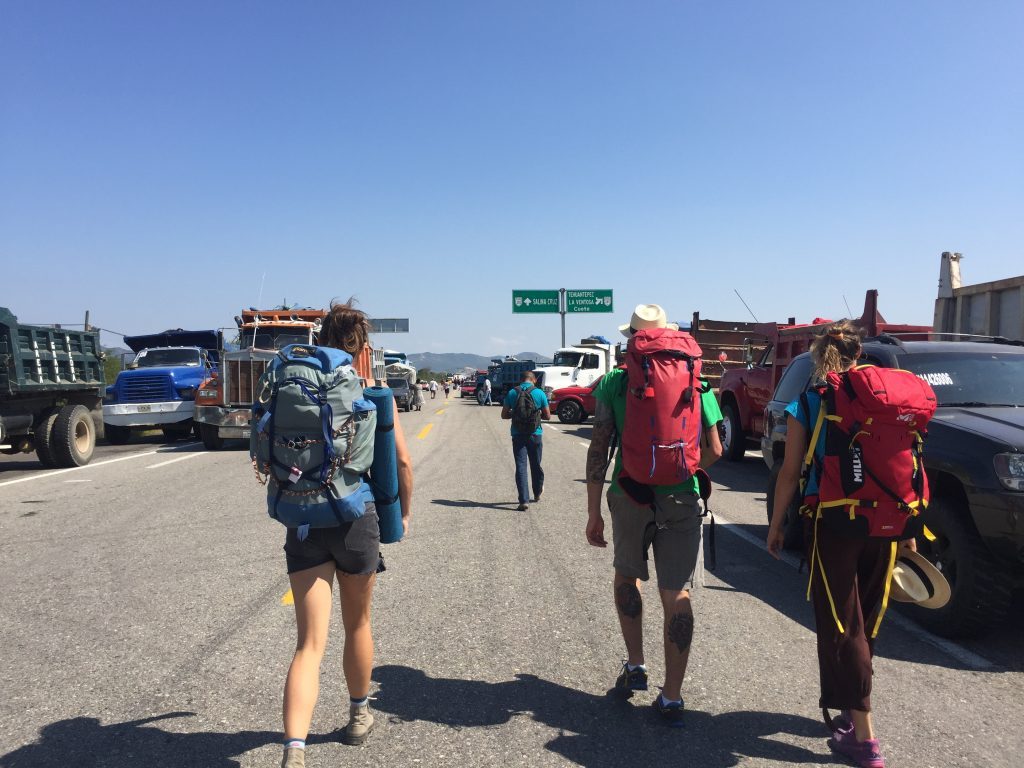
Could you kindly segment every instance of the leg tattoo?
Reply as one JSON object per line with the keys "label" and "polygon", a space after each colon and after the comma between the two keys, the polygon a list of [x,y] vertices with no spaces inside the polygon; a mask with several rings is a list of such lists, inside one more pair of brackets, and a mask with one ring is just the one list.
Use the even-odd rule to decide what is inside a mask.
{"label": "leg tattoo", "polygon": [[680,612],[673,615],[669,621],[667,631],[668,640],[674,644],[680,653],[684,653],[689,650],[692,642],[694,627],[694,620],[692,612]]}
{"label": "leg tattoo", "polygon": [[620,613],[625,617],[632,619],[638,618],[642,613],[642,598],[638,589],[634,584],[628,583],[623,583],[618,586],[615,591],[615,597],[616,605]]}

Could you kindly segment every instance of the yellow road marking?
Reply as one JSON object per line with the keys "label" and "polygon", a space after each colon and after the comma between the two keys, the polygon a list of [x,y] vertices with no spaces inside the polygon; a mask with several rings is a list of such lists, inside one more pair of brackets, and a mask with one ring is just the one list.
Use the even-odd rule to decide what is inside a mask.
{"label": "yellow road marking", "polygon": [[281,605],[294,605],[294,597],[291,589],[289,589],[283,596],[281,599]]}
{"label": "yellow road marking", "polygon": [[444,413],[446,409],[444,408],[442,408],[434,412],[438,415],[442,414]]}
{"label": "yellow road marking", "polygon": [[420,432],[417,436],[418,439],[424,439],[429,433],[433,427],[433,423],[428,423]]}

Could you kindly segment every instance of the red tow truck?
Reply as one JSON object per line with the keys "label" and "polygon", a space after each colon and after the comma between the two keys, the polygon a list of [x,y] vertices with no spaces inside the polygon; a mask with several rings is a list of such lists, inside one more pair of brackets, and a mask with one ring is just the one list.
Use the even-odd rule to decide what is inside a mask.
{"label": "red tow truck", "polygon": [[[786,367],[793,358],[809,349],[811,342],[831,320],[819,318],[808,324],[798,324],[793,317],[786,323],[739,323],[704,320],[695,312],[690,331],[704,352],[703,366],[715,386],[714,373],[720,374],[717,384],[718,395],[724,419],[723,454],[728,460],[739,461],[748,448],[759,448],[765,422],[765,410]],[[899,334],[905,340],[928,338],[932,326],[888,323],[877,310],[878,291],[870,290],[866,293],[863,314],[854,322],[863,328],[867,337],[875,337],[882,333]]]}

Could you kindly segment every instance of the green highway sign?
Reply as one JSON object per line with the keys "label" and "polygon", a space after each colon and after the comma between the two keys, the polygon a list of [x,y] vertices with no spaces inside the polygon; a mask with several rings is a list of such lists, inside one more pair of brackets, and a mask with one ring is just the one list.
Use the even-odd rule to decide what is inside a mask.
{"label": "green highway sign", "polygon": [[610,313],[614,311],[612,290],[566,290],[566,312],[573,313]]}
{"label": "green highway sign", "polygon": [[560,313],[559,290],[513,290],[513,313]]}

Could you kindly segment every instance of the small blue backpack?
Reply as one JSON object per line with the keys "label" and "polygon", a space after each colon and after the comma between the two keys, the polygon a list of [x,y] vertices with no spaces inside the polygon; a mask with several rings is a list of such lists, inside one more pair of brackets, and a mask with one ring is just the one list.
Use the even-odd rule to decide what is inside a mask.
{"label": "small blue backpack", "polygon": [[260,378],[253,408],[253,427],[250,438],[250,455],[259,481],[267,487],[268,513],[285,526],[298,529],[300,540],[305,538],[310,528],[336,527],[362,517],[373,495],[364,477],[373,463],[376,407],[363,396],[363,385],[348,353],[334,348],[295,344],[282,348]]}

